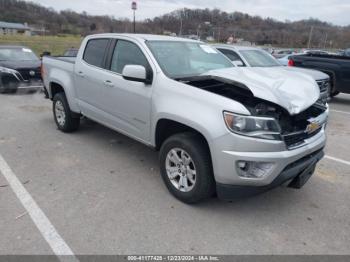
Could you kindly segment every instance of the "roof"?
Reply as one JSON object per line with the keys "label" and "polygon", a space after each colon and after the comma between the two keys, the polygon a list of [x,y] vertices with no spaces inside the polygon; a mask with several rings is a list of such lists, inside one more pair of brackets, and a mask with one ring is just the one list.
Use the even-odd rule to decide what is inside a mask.
{"label": "roof", "polygon": [[15,23],[11,23],[0,21],[0,28],[17,29],[23,30],[27,30],[31,29],[29,27],[24,25],[25,24]]}
{"label": "roof", "polygon": [[250,50],[261,50],[260,48],[248,46],[228,45],[230,44],[213,44],[215,45],[211,45],[216,48],[221,48],[219,47],[229,49],[237,51]]}
{"label": "roof", "polygon": [[176,37],[162,35],[144,34],[133,34],[115,33],[111,33],[109,34],[102,34],[92,35],[91,37],[97,36],[100,37],[115,37],[122,36],[140,40],[149,41],[180,41],[189,42],[202,43],[199,41],[186,38]]}

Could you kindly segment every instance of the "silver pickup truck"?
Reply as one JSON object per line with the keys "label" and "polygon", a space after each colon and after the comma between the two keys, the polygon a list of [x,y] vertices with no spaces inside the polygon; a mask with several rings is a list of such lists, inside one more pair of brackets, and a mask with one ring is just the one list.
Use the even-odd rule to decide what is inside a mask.
{"label": "silver pickup truck", "polygon": [[44,57],[42,72],[45,86],[53,103],[53,114],[58,128],[64,132],[71,132],[78,129],[81,115],[91,119],[160,151],[160,165],[161,175],[169,191],[178,199],[187,203],[194,203],[217,194],[221,199],[229,199],[261,193],[284,183],[296,189],[302,187],[314,172],[317,162],[322,158],[326,140],[325,131],[328,115],[327,105],[317,103],[321,91],[315,80],[308,75],[298,72],[283,72],[269,68],[237,68],[222,54],[210,46],[198,41],[164,36],[123,34],[101,34],[87,37],[83,42],[76,58]]}

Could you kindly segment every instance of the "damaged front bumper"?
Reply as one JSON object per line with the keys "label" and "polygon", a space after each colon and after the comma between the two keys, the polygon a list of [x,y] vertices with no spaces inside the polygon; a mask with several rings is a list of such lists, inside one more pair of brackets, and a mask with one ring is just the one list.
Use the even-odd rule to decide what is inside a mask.
{"label": "damaged front bumper", "polygon": [[234,185],[230,185],[217,183],[217,193],[219,198],[225,200],[231,200],[236,198],[247,197],[259,194],[265,192],[281,185],[287,182],[289,187],[297,188],[301,188],[308,180],[313,174],[317,163],[323,158],[324,154],[323,149],[320,149],[288,165],[270,184],[262,186],[254,186]]}
{"label": "damaged front bumper", "polygon": [[[320,131],[312,137],[305,139],[304,145],[298,148],[289,149],[284,141],[275,141],[249,138],[230,134],[224,136],[214,141],[213,152],[213,161],[218,196],[223,199],[230,199],[242,196],[247,196],[261,193],[278,186],[288,181],[294,181],[291,186],[296,187],[301,184],[306,183],[305,176],[309,178],[312,174],[317,163],[323,156],[323,149],[326,144],[325,124]],[[242,163],[253,164],[257,177],[244,176],[241,171]],[[302,175],[304,178],[304,183],[300,182]]]}

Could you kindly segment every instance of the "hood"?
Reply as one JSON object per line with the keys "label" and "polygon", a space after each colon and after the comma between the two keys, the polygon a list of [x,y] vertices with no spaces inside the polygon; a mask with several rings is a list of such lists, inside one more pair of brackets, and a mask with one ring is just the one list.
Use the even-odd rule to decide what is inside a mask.
{"label": "hood", "polygon": [[314,80],[319,81],[317,80],[322,80],[329,79],[329,76],[326,74],[320,71],[315,70],[311,69],[308,69],[296,67],[285,66],[287,67],[278,67],[281,69],[285,71],[290,71],[304,73],[310,75]]}
{"label": "hood", "polygon": [[29,61],[0,61],[0,66],[3,67],[16,70],[27,69],[34,69],[39,68],[41,63],[40,60],[33,60]]}
{"label": "hood", "polygon": [[311,106],[319,99],[320,93],[318,85],[312,77],[303,73],[275,68],[262,68],[236,67],[209,71],[202,75],[215,76],[238,82],[248,87],[255,97],[272,102],[284,108],[292,115],[298,114]]}

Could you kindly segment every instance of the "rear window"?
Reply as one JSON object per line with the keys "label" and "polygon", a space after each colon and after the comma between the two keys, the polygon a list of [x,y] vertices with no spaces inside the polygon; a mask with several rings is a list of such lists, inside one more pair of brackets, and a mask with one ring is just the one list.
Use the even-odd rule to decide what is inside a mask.
{"label": "rear window", "polygon": [[92,39],[94,40],[89,40],[85,49],[83,60],[89,64],[95,66],[103,68],[104,55],[108,45],[109,39]]}

